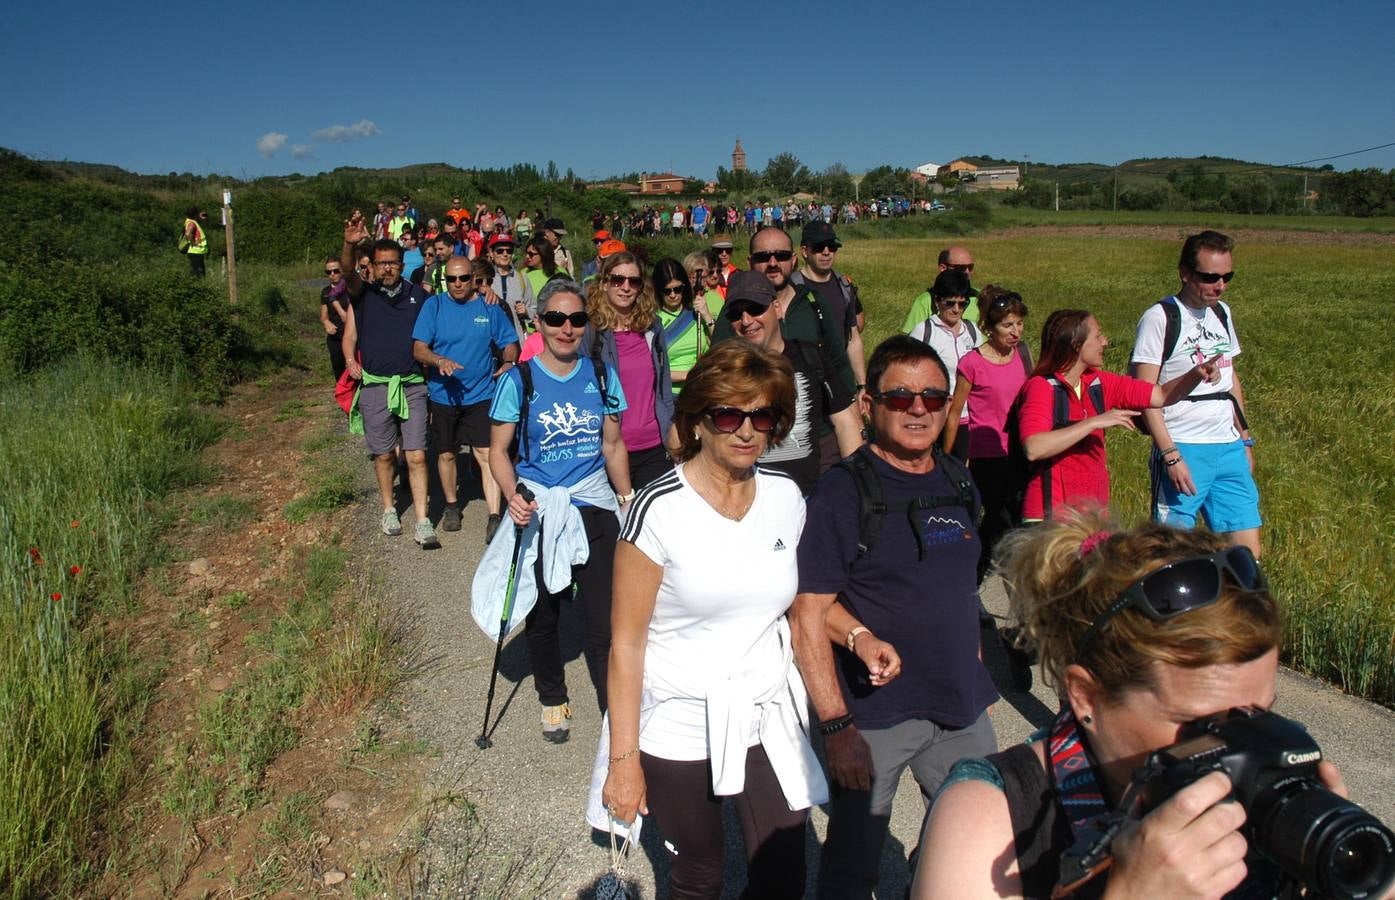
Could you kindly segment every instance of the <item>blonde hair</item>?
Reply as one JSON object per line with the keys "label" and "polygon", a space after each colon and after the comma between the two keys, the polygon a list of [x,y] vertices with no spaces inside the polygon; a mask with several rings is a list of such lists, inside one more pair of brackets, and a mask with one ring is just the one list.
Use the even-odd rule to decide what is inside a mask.
{"label": "blonde hair", "polygon": [[632,252],[624,251],[611,255],[603,260],[587,298],[587,306],[591,323],[597,332],[612,331],[620,324],[622,317],[612,304],[606,291],[606,282],[617,267],[626,264],[635,265],[642,283],[631,309],[627,324],[628,330],[640,332],[647,330],[655,320],[657,306],[652,286],[645,276],[644,266]]}
{"label": "blonde hair", "polygon": [[1026,640],[1039,650],[1043,676],[1059,692],[1065,691],[1065,668],[1076,662],[1090,671],[1108,699],[1116,699],[1126,690],[1153,686],[1155,662],[1187,668],[1250,662],[1281,645],[1283,625],[1278,605],[1267,591],[1245,591],[1224,577],[1220,600],[1164,621],[1154,621],[1130,607],[1119,613],[1083,649],[1081,643],[1092,623],[1136,581],[1166,564],[1189,557],[1212,554],[1231,545],[1225,538],[1211,532],[1147,523],[1117,533],[1104,510],[1073,510],[1065,519],[1022,528],[1004,538],[997,551],[997,569],[1005,580],[1013,618],[1022,624]]}
{"label": "blonde hair", "polygon": [[700,451],[700,440],[695,433],[697,425],[708,409],[717,406],[738,406],[761,398],[778,413],[776,425],[767,437],[772,445],[784,439],[792,427],[796,397],[792,366],[783,355],[741,339],[731,339],[716,345],[700,358],[688,373],[682,390],[676,398],[673,422],[679,442],[679,461],[688,461]]}
{"label": "blonde hair", "polygon": [[694,251],[687,254],[683,260],[682,265],[690,280],[694,271],[700,268],[705,270],[707,267],[707,254],[703,251]]}

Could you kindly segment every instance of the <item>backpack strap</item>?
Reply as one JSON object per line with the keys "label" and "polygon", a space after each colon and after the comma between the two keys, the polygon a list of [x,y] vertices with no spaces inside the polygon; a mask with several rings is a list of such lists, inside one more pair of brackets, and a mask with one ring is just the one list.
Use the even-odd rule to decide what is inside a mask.
{"label": "backpack strap", "polygon": [[882,521],[888,509],[881,490],[880,480],[867,457],[868,451],[865,445],[834,465],[848,473],[853,480],[857,490],[859,501],[859,525],[857,554],[855,558],[860,560],[868,554],[877,541]]}
{"label": "backpack strap", "polygon": [[696,321],[696,317],[692,310],[684,308],[673,321],[663,328],[663,332],[665,343],[671,344],[679,339]]}
{"label": "backpack strap", "polygon": [[1025,376],[1028,378],[1032,377],[1033,367],[1030,350],[1025,343],[1019,342],[1016,346],[1016,352],[1023,369]]}
{"label": "backpack strap", "polygon": [[519,405],[520,411],[518,439],[518,456],[520,460],[526,459],[528,439],[528,419],[533,383],[531,368],[531,359],[515,367],[521,381],[521,395]]}
{"label": "backpack strap", "polygon": [[796,339],[789,339],[786,343],[793,346],[800,356],[805,366],[818,380],[824,400],[824,410],[831,409],[833,401],[833,394],[828,382],[822,362],[817,349],[808,342]]}

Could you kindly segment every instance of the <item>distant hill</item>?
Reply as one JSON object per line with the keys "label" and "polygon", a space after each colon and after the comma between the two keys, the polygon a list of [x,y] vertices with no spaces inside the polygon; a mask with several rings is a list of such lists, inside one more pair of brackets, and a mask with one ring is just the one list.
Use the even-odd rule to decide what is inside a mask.
{"label": "distant hill", "polygon": [[1024,168],[1024,178],[1058,183],[1062,185],[1077,183],[1096,184],[1112,183],[1117,171],[1120,189],[1153,187],[1167,181],[1169,174],[1176,172],[1181,176],[1196,174],[1204,176],[1266,175],[1272,177],[1320,177],[1332,171],[1331,167],[1287,167],[1214,156],[1141,158],[1127,160],[1115,166],[1091,162],[1076,162],[1055,164],[971,155],[960,158],[978,165],[1017,165]]}

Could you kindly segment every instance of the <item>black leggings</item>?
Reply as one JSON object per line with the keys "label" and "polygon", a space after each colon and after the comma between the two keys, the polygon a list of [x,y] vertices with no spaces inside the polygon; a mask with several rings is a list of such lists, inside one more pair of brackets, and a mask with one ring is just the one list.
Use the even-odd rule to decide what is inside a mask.
{"label": "black leggings", "polygon": [[991,567],[993,554],[1001,538],[1020,523],[1022,504],[1022,473],[1009,457],[977,458],[969,460],[969,469],[980,494],[983,506],[983,517],[980,525],[981,555],[978,563],[977,578],[980,585]]}
{"label": "black leggings", "polygon": [[632,491],[637,491],[673,469],[674,465],[668,456],[666,447],[662,443],[654,447],[628,452]]}
{"label": "black leggings", "polygon": [[[712,772],[710,760],[672,761],[640,753],[650,811],[671,855],[670,896],[675,900],[702,900],[722,897],[724,865],[722,803],[711,791]],[[748,867],[748,883],[741,898],[803,898],[805,883],[804,837],[808,810],[790,811],[764,749],[758,745],[747,749],[744,792],[732,797],[740,820]]]}
{"label": "black leggings", "polygon": [[[589,543],[589,558],[585,564],[573,567],[573,582],[576,586],[576,600],[582,605],[585,621],[584,653],[591,680],[596,690],[601,713],[606,711],[606,686],[610,633],[611,594],[614,553],[619,534],[619,521],[614,511],[588,506],[579,507]],[[572,596],[571,586],[551,595],[544,588],[542,554],[539,553],[534,570],[538,591],[537,603],[525,619],[525,637],[529,660],[540,702],[547,707],[569,703],[561,652],[558,628],[562,601]]]}

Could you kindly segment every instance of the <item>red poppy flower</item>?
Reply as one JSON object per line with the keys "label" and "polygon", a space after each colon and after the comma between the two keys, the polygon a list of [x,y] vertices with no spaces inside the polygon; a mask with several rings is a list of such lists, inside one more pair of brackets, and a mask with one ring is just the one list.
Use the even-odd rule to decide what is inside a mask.
{"label": "red poppy flower", "polygon": [[77,576],[82,570],[81,566],[76,565],[72,565],[69,570],[69,574],[72,576]]}
{"label": "red poppy flower", "polygon": [[80,520],[72,520],[69,527],[75,529],[80,527]]}
{"label": "red poppy flower", "polygon": [[59,592],[55,592],[50,595],[52,601],[56,602],[60,602],[62,599],[62,594]]}
{"label": "red poppy flower", "polygon": [[28,551],[32,561],[35,565],[42,565],[44,561],[40,551],[34,547],[30,547]]}

